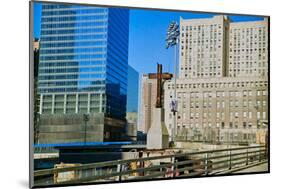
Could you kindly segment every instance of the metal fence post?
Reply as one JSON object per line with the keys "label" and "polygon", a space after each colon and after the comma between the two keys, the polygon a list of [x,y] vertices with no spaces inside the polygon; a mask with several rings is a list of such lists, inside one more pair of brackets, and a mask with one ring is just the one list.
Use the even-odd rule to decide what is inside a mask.
{"label": "metal fence post", "polygon": [[259,148],[259,162],[261,162],[261,145]]}
{"label": "metal fence post", "polygon": [[175,157],[172,157],[171,160],[172,165],[171,168],[172,173],[172,177],[174,177],[175,169],[175,164],[174,166],[175,162]]}
{"label": "metal fence post", "polygon": [[248,165],[248,158],[249,160],[248,155],[248,147],[246,150],[246,165]]}
{"label": "metal fence post", "polygon": [[231,160],[232,162],[232,157],[231,153],[232,153],[230,149],[229,152],[229,169],[230,171],[232,167],[232,163]]}
{"label": "metal fence post", "polygon": [[122,164],[117,164],[117,172],[120,173],[117,178],[116,181],[121,181],[122,179],[121,170],[122,172]]}
{"label": "metal fence post", "polygon": [[208,175],[208,161],[209,157],[208,159],[209,154],[207,152],[205,155],[205,175]]}

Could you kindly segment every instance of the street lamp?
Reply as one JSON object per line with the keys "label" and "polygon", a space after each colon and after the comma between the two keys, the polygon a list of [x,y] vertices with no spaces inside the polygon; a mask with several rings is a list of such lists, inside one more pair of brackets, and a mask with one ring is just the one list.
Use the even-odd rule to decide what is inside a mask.
{"label": "street lamp", "polygon": [[220,126],[217,126],[217,142],[219,145],[220,141]]}
{"label": "street lamp", "polygon": [[89,120],[89,115],[87,114],[83,114],[83,120],[85,124],[84,125],[84,145],[85,145],[87,141],[86,137],[87,139],[87,133],[86,135],[87,131],[87,123]]}
{"label": "street lamp", "polygon": [[176,84],[177,60],[177,48],[176,48],[179,41],[179,39],[178,41],[180,33],[179,30],[179,25],[174,21],[172,21],[169,26],[168,29],[166,39],[166,47],[167,49],[174,46],[174,54],[175,58],[174,69],[174,98],[171,103],[171,110],[173,113],[173,119],[174,123],[172,131],[172,141],[173,143],[175,139],[176,123],[176,115],[177,109],[176,90]]}

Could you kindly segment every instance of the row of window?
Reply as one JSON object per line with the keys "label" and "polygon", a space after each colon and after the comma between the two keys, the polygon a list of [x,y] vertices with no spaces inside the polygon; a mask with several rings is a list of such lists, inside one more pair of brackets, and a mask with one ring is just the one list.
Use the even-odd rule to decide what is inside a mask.
{"label": "row of window", "polygon": [[236,28],[230,29],[231,34],[232,32],[236,32],[241,33],[241,32],[243,33],[247,32],[247,33],[251,32],[252,33],[254,31],[259,30],[259,32],[264,31],[267,29],[265,26],[259,26],[255,28],[251,27],[247,28],[248,27],[240,28]]}
{"label": "row of window", "polygon": [[106,43],[106,39],[104,38],[100,39],[98,39],[87,41],[69,40],[71,41],[61,41],[55,42],[41,41],[40,45],[40,49],[48,48],[52,48],[56,49],[60,48],[64,49],[63,48],[73,47],[71,48],[86,47],[96,46],[105,45]]}
{"label": "row of window", "polygon": [[[104,105],[105,105],[105,101],[103,99],[102,104],[101,103],[100,101],[83,101],[79,100],[77,103],[77,106],[80,107],[95,107],[93,106],[99,107],[100,105]],[[76,101],[71,102],[71,101],[66,100],[65,104],[64,105],[64,101],[56,101],[54,104],[54,108],[62,108],[62,110],[65,106],[66,108],[71,107],[75,108],[76,106]],[[52,106],[51,102],[43,102],[43,108],[52,108]]]}
{"label": "row of window", "polygon": [[[231,91],[227,92],[223,91],[217,91],[215,95],[217,97],[225,97],[227,93],[228,95],[228,96],[232,97],[245,96],[251,96],[253,95],[253,91],[251,90],[245,90],[241,91]],[[210,91],[206,91],[202,93],[198,92],[190,92],[190,97],[193,98],[198,98],[202,95],[204,98],[208,98],[206,97],[212,98],[214,93]],[[263,89],[265,90],[257,90],[256,92],[256,96],[266,96],[267,94],[267,90]],[[178,92],[178,98],[180,99],[182,96],[183,98],[187,97],[187,94],[189,93],[182,92]],[[171,94],[172,96],[172,91]]]}
{"label": "row of window", "polygon": [[193,30],[198,30],[196,29],[200,30],[203,29],[201,30],[212,28],[210,29],[214,29],[216,28],[221,29],[222,25],[220,24],[210,24],[206,25],[202,24],[200,25],[186,26],[182,26],[182,31],[184,31],[184,29],[192,31]]}
{"label": "row of window", "polygon": [[56,17],[42,17],[41,21],[42,23],[55,22],[73,21],[79,21],[90,20],[101,19],[106,18],[104,17],[108,14],[100,13],[94,13],[94,15],[88,15],[90,14],[84,15],[83,14],[81,15],[75,14],[67,16],[63,16],[59,15]]}
{"label": "row of window", "polygon": [[[105,54],[78,54],[76,55],[68,55],[60,56],[56,55],[50,56],[45,56],[41,55],[40,57],[40,61],[44,61],[57,60],[64,60],[79,61],[81,59],[93,59],[104,58]],[[102,51],[101,53],[103,53]]]}
{"label": "row of window", "polygon": [[[103,97],[104,99],[105,95],[104,93],[100,93],[98,94],[77,94],[77,98],[80,100],[88,100],[88,95],[90,95],[90,99],[91,101],[96,100],[98,100],[99,101],[102,95],[102,99]],[[68,94],[67,93],[66,98],[68,102],[71,101],[76,101],[76,94]],[[53,95],[43,95],[43,102],[52,102],[53,96]],[[64,101],[65,95],[57,94],[58,95],[54,95],[54,97],[55,101]]]}
{"label": "row of window", "polygon": [[[208,113],[204,112],[201,116],[199,112],[193,113],[195,112],[191,112],[188,119],[194,119],[198,120],[200,117],[204,119],[212,119],[213,116],[216,116],[216,119],[220,119],[224,120],[225,118],[225,113],[223,112],[217,112],[216,114],[212,114],[211,112]],[[229,114],[229,118],[230,120],[235,119],[241,118],[248,119],[252,119],[253,117],[251,110],[250,112],[243,112],[243,114],[239,116],[239,112],[230,112]],[[256,112],[256,119],[258,120],[262,119],[266,120],[267,118],[267,113],[265,112]],[[178,115],[177,117],[178,121],[185,120],[187,119],[186,113],[182,113],[182,115]],[[169,114],[169,118],[172,119],[172,114]]]}
{"label": "row of window", "polygon": [[40,68],[38,69],[50,69],[59,68],[76,67],[85,67],[90,66],[88,67],[95,66],[105,66],[105,59],[103,60],[99,60],[79,61],[71,61],[71,60],[67,62],[40,62]]}
{"label": "row of window", "polygon": [[42,80],[48,80],[46,81],[52,80],[56,80],[73,79],[81,79],[85,78],[92,79],[105,79],[105,75],[103,74],[81,74],[77,73],[79,74],[71,74],[71,75],[69,74],[65,75],[67,74],[53,75],[40,75],[38,76],[39,82]]}
{"label": "row of window", "polygon": [[[257,100],[255,106],[257,108],[263,106],[265,107],[267,103],[266,100],[260,101],[262,100]],[[229,106],[232,107],[239,107],[239,101],[237,100],[230,100],[229,102]],[[250,107],[254,104],[252,104],[252,100],[248,100],[248,101],[245,100],[241,103],[243,103],[243,107]],[[203,101],[203,108],[207,108],[207,107],[211,108],[212,106],[212,102],[210,101]],[[199,108],[199,101],[194,101],[196,102],[190,102],[190,108]],[[216,108],[225,108],[225,101],[217,101],[217,105]],[[182,102],[183,108],[186,108],[186,103],[184,102]],[[181,104],[181,101],[177,102],[180,104]]]}
{"label": "row of window", "polygon": [[[207,83],[189,84],[177,84],[177,88],[179,89],[190,88],[196,89],[194,88],[219,88],[242,87],[266,87],[267,85],[267,81],[258,81],[254,82],[236,82],[230,83],[232,82],[226,83]],[[170,84],[173,82],[169,82],[167,86],[168,86],[168,89],[174,88],[174,84]]]}
{"label": "row of window", "polygon": [[74,27],[72,28],[81,27],[90,27],[99,26],[103,26],[105,25],[107,20],[105,19],[100,19],[102,20],[97,20],[90,22],[80,22],[64,23],[59,23],[53,24],[45,23],[47,24],[42,23],[41,25],[41,29],[54,28],[58,29],[59,28],[65,28]]}
{"label": "row of window", "polygon": [[100,13],[104,13],[105,11],[106,10],[102,8],[96,9],[98,8],[83,8],[85,9],[79,8],[72,8],[72,10],[68,9],[46,9],[43,6],[42,11],[42,18],[46,17],[57,16],[75,15],[85,14]]}
{"label": "row of window", "polygon": [[44,41],[52,42],[50,41],[59,41],[76,40],[90,40],[101,39],[106,38],[106,32],[102,32],[100,33],[93,33],[80,35],[64,36],[59,36],[41,37],[41,41],[43,42]]}
{"label": "row of window", "polygon": [[[199,129],[199,123],[191,123],[189,124],[183,124],[181,127],[178,123],[178,129],[183,128],[195,129]],[[217,122],[215,126],[217,127],[215,128],[222,128],[222,129],[226,128],[226,126],[225,122]],[[228,128],[232,129],[234,128],[238,128],[238,122],[229,122]],[[243,122],[242,124],[243,128],[252,128],[253,124],[252,122]],[[209,123],[204,122],[203,124],[203,128],[205,128],[209,127],[209,128],[213,127],[213,124],[209,122]],[[262,123],[257,123],[256,126],[257,128],[261,128]],[[170,128],[171,130],[172,126],[170,123]]]}
{"label": "row of window", "polygon": [[230,77],[234,76],[235,77],[240,74],[256,74],[256,75],[258,74],[262,76],[266,76],[267,74],[267,69],[253,69],[255,70],[249,69],[245,69],[247,70],[242,69],[241,72],[239,69],[237,70],[234,69],[232,72],[232,69],[230,69],[230,73],[229,75]]}
{"label": "row of window", "polygon": [[56,35],[64,35],[75,34],[75,35],[87,33],[102,32],[103,32],[107,31],[107,27],[103,26],[98,26],[94,27],[84,27],[86,28],[81,27],[77,28],[78,27],[73,28],[63,29],[54,29],[50,28],[41,30],[41,36]]}
{"label": "row of window", "polygon": [[[79,108],[77,112],[76,111],[75,107],[67,107],[66,109],[66,113],[84,113],[88,113],[88,109],[84,107]],[[42,113],[47,114],[51,114],[52,112],[51,108],[45,107],[44,106]],[[99,112],[100,108],[98,107],[90,107],[90,109],[89,113],[95,113]],[[56,108],[55,110],[54,108],[54,113],[64,113],[64,110],[61,108]],[[105,108],[101,108],[102,112],[104,112]]]}
{"label": "row of window", "polygon": [[93,92],[91,91],[99,92],[103,92],[105,91],[105,87],[84,87],[86,88],[80,87],[74,87],[72,88],[49,88],[39,89],[39,93],[55,93],[72,92],[81,92],[86,91]]}
{"label": "row of window", "polygon": [[39,74],[42,73],[42,74],[45,73],[74,73],[72,72],[76,73],[81,74],[79,73],[92,72],[101,72],[105,71],[105,68],[103,67],[92,67],[88,68],[86,67],[82,68],[76,67],[78,68],[59,68],[41,69],[39,70]]}
{"label": "row of window", "polygon": [[73,86],[71,87],[78,86],[91,86],[95,85],[96,86],[100,86],[105,84],[105,81],[90,81],[90,80],[88,81],[82,80],[82,77],[81,80],[77,81],[63,81],[49,82],[51,81],[44,82],[40,82],[39,84],[39,88],[47,87],[50,86],[48,87],[59,86]]}
{"label": "row of window", "polygon": [[93,53],[106,51],[106,46],[104,45],[100,46],[93,46],[89,48],[68,48],[62,49],[64,48],[58,49],[53,49],[45,50],[41,49],[40,52],[40,54],[44,55],[53,54],[58,54],[71,53],[75,54],[82,53]]}
{"label": "row of window", "polygon": [[260,67],[265,67],[267,65],[267,61],[254,61],[250,62],[246,61],[234,62],[236,61],[232,62],[231,60],[230,65],[234,64],[232,65],[235,66],[237,65],[237,67],[244,66],[251,68],[252,67],[256,65],[258,65]]}

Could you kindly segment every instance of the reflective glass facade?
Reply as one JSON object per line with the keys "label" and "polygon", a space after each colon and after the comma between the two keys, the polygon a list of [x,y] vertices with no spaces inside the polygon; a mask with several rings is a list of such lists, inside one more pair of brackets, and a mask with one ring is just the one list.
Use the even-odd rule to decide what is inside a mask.
{"label": "reflective glass facade", "polygon": [[127,83],[128,55],[129,9],[114,8],[110,8],[70,5],[42,4],[42,10],[39,69],[39,92],[41,95],[41,99],[40,109],[41,113],[92,113],[96,112],[103,113],[110,117],[122,118],[125,117],[126,109]]}

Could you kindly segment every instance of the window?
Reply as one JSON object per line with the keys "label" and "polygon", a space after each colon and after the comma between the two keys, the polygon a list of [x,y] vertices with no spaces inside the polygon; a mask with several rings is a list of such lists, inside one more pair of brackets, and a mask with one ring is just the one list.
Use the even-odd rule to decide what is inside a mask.
{"label": "window", "polygon": [[246,128],[246,122],[243,122],[243,128]]}
{"label": "window", "polygon": [[235,112],[235,118],[238,118],[238,114],[239,116],[238,112]]}
{"label": "window", "polygon": [[238,107],[239,105],[239,103],[237,99],[235,102],[235,107]]}
{"label": "window", "polygon": [[260,119],[260,112],[257,112],[257,119]]}
{"label": "window", "polygon": [[252,112],[249,112],[249,117],[251,120],[252,116]]}
{"label": "window", "polygon": [[252,96],[252,91],[249,91],[248,94],[250,96]]}
{"label": "window", "polygon": [[207,106],[207,102],[203,102],[203,107],[206,108]]}
{"label": "window", "polygon": [[190,119],[193,119],[194,115],[194,113],[190,113]]}
{"label": "window", "polygon": [[191,97],[194,97],[194,93],[192,91],[190,94]]}
{"label": "window", "polygon": [[194,102],[191,102],[191,103],[190,107],[193,108],[194,108]]}
{"label": "window", "polygon": [[208,92],[204,92],[204,94],[203,94],[205,98],[208,97]]}
{"label": "window", "polygon": [[220,102],[217,102],[217,108],[220,108]]}
{"label": "window", "polygon": [[250,128],[252,127],[252,123],[250,121],[248,124],[249,129]]}
{"label": "window", "polygon": [[243,117],[246,118],[247,116],[247,112],[243,112]]}
{"label": "window", "polygon": [[223,100],[222,102],[222,108],[226,107],[225,106],[225,102]]}
{"label": "window", "polygon": [[248,100],[250,101],[248,103],[250,108],[252,105],[252,100]]}
{"label": "window", "polygon": [[221,114],[221,119],[224,119],[225,118],[224,114],[225,115],[223,111]]}
{"label": "window", "polygon": [[263,112],[263,119],[266,119],[266,112]]}
{"label": "window", "polygon": [[220,97],[220,92],[217,92],[217,95],[215,96]]}

